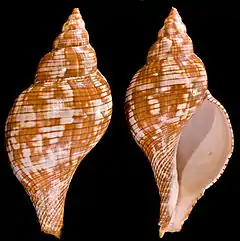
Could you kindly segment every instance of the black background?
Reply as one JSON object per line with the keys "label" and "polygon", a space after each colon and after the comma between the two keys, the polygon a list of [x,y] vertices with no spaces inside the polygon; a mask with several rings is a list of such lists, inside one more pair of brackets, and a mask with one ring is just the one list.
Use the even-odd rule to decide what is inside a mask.
{"label": "black background", "polygon": [[[177,8],[194,44],[195,53],[204,61],[207,70],[210,91],[226,108],[231,120],[235,137],[235,147],[233,155],[223,175],[218,182],[205,192],[194,208],[180,233],[166,234],[162,240],[216,240],[223,238],[227,240],[238,239],[239,219],[240,167],[237,148],[239,144],[239,80],[240,61],[238,57],[240,53],[239,37],[240,23],[240,6],[222,4],[218,3],[214,6],[199,4],[194,5],[166,4],[147,1],[124,2],[120,1],[109,3],[86,1],[79,1],[74,7],[78,7],[86,24],[91,44],[96,51],[99,69],[108,81],[111,88],[114,108],[111,123],[105,135],[98,144],[81,163],[72,180],[66,200],[63,235],[62,240],[158,240],[159,195],[148,160],[132,138],[126,123],[124,113],[124,102],[126,89],[137,70],[143,66],[149,49],[156,39],[158,32],[173,6]],[[21,185],[14,176],[10,167],[4,145],[4,125],[9,111],[18,95],[32,84],[37,66],[41,57],[51,50],[54,39],[60,33],[62,26],[74,8],[66,7],[64,3],[58,3],[58,7],[40,6],[1,8],[1,37],[3,41],[1,51],[2,64],[1,73],[1,139],[0,178],[1,187],[0,226],[0,240],[55,240],[54,237],[41,234],[35,211],[29,198]]]}

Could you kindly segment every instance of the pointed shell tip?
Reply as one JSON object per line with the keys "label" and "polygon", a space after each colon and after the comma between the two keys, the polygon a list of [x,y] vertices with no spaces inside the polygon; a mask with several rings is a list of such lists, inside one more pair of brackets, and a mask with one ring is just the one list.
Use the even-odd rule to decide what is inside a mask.
{"label": "pointed shell tip", "polygon": [[79,8],[74,8],[72,14],[80,14]]}
{"label": "pointed shell tip", "polygon": [[182,19],[177,9],[173,7],[172,7],[170,12],[167,18],[166,17],[167,22],[168,20],[172,20],[176,22],[181,22],[182,20]]}
{"label": "pointed shell tip", "polygon": [[170,12],[169,15],[169,16],[172,15],[176,15],[174,16],[179,15],[178,10],[176,8],[172,7]]}

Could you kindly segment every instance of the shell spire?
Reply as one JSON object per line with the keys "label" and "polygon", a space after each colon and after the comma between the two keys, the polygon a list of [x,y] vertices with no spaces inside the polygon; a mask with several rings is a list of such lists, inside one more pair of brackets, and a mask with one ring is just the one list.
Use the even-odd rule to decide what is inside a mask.
{"label": "shell spire", "polygon": [[70,29],[80,29],[85,28],[85,23],[82,18],[82,17],[78,8],[74,8],[73,12],[72,13],[68,18],[67,22],[63,25],[62,32],[65,32],[69,30]]}
{"label": "shell spire", "polygon": [[35,76],[34,84],[22,92],[16,100],[8,116],[5,129],[6,143],[9,159],[14,173],[29,195],[35,208],[42,231],[60,238],[63,222],[65,200],[70,183],[75,171],[82,160],[94,147],[100,140],[106,131],[111,120],[112,108],[112,100],[110,88],[107,81],[97,68],[97,60],[95,51],[89,43],[89,37],[83,20],[80,14],[79,9],[75,8],[63,27],[61,32],[56,38],[53,44],[53,49],[40,60]]}
{"label": "shell spire", "polygon": [[168,16],[165,21],[165,22],[169,20],[170,19],[174,20],[176,22],[182,22],[182,19],[178,12],[178,10],[176,8],[172,7],[170,12]]}
{"label": "shell spire", "polygon": [[75,8],[72,13],[68,18],[68,20],[64,24],[62,28],[62,33],[58,36],[54,42],[53,49],[59,49],[64,47],[75,46],[83,46],[89,44],[89,38],[87,30],[85,28],[85,23],[82,17],[78,8]]}
{"label": "shell spire", "polygon": [[127,90],[125,104],[125,112],[131,132],[136,142],[146,155],[151,164],[160,195],[160,213],[159,224],[161,237],[167,232],[181,231],[181,227],[197,200],[208,187],[217,180],[217,176],[223,172],[228,159],[232,152],[232,142],[233,138],[231,125],[224,109],[211,95],[208,90],[207,75],[203,62],[194,52],[192,41],[188,35],[184,24],[177,10],[172,8],[169,15],[164,21],[164,25],[160,30],[156,41],[151,47],[148,53],[147,62],[133,77]]}
{"label": "shell spire", "polygon": [[64,78],[84,76],[90,75],[97,72],[97,60],[95,51],[92,47],[89,42],[89,36],[87,31],[85,27],[85,24],[78,8],[75,8],[62,28],[62,32],[57,36],[53,44],[53,48],[51,52],[45,55],[41,60],[38,66],[35,77],[35,82],[40,82],[48,80],[59,81],[64,80]]}
{"label": "shell spire", "polygon": [[166,58],[170,55],[176,58],[183,58],[193,53],[193,47],[191,38],[188,36],[185,25],[182,21],[182,19],[178,12],[176,8],[172,8],[171,12],[164,22],[164,26],[160,30],[158,34],[158,38],[154,45],[150,48],[147,59],[148,63],[152,61],[159,61]]}

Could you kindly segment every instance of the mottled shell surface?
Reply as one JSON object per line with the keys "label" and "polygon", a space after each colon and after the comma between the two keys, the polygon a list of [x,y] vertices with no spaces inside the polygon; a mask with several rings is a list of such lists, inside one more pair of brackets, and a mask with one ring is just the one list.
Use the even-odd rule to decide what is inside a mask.
{"label": "mottled shell surface", "polygon": [[126,96],[125,111],[132,135],[151,163],[161,200],[159,224],[161,237],[167,232],[180,231],[183,224],[187,218],[197,200],[201,197],[206,189],[215,182],[224,170],[233,150],[233,135],[231,125],[227,113],[221,104],[213,98],[208,90],[207,75],[203,62],[194,53],[192,42],[186,31],[186,27],[176,9],[173,7],[158,35],[157,41],[150,48],[147,58],[147,62],[134,76],[127,90]]}
{"label": "mottled shell surface", "polygon": [[81,161],[99,141],[104,134],[110,122],[112,111],[112,99],[109,85],[104,77],[97,68],[97,61],[95,52],[89,42],[89,35],[85,28],[85,24],[77,7],[62,28],[62,32],[55,39],[52,50],[41,59],[36,72],[34,83],[20,94],[10,112],[7,120],[5,132],[7,149],[11,165],[14,173],[29,195],[34,205],[43,232],[54,235],[59,238],[63,224],[64,205],[68,188],[75,171]]}

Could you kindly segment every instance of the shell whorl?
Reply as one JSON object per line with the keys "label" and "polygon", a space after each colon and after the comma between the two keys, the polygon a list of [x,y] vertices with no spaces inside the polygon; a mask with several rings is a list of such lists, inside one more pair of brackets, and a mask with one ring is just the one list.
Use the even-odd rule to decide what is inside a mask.
{"label": "shell whorl", "polygon": [[85,46],[89,44],[89,36],[87,31],[85,27],[85,23],[82,17],[78,8],[75,8],[65,24],[63,25],[62,29],[62,33],[58,35],[54,42],[53,47],[54,51],[55,50],[62,48],[78,46]]}
{"label": "shell whorl", "polygon": [[8,116],[5,129],[6,143],[9,159],[14,173],[29,195],[35,208],[43,232],[60,237],[63,224],[63,219],[65,200],[68,188],[75,171],[82,160],[100,140],[106,131],[111,119],[112,109],[112,100],[110,88],[106,80],[97,68],[96,57],[94,50],[89,43],[86,29],[78,9],[74,9],[72,14],[64,25],[62,33],[56,37],[52,51],[44,56],[40,61],[35,78],[34,84],[22,92],[16,100]]}
{"label": "shell whorl", "polygon": [[[160,217],[159,221],[160,229],[160,237],[166,232],[171,230],[176,231],[182,224],[184,217],[178,218],[185,213],[182,213],[182,199],[183,188],[182,183],[186,183],[178,178],[183,178],[179,172],[179,165],[184,165],[178,163],[177,156],[179,144],[186,145],[187,141],[183,138],[181,139],[185,127],[196,114],[198,112],[206,111],[209,119],[203,121],[207,123],[215,119],[211,115],[216,112],[216,118],[219,122],[219,126],[213,124],[213,130],[210,138],[214,138],[216,131],[226,137],[227,141],[225,151],[231,154],[231,125],[225,125],[226,120],[222,121],[226,117],[222,113],[222,107],[211,105],[207,88],[207,75],[204,64],[199,57],[194,54],[192,41],[187,33],[186,27],[176,9],[172,8],[171,12],[164,22],[164,25],[158,33],[158,37],[155,43],[151,47],[148,53],[146,64],[136,73],[131,81],[126,93],[125,112],[132,135],[139,146],[147,156],[151,164],[159,191],[161,201],[160,206]],[[219,148],[209,145],[199,147],[205,153],[216,153]],[[177,221],[171,219],[175,214],[175,208],[179,207],[178,202],[180,202],[180,207],[177,213]],[[196,198],[192,200],[189,199],[186,205],[192,206]],[[219,171],[221,168],[222,160],[228,156],[224,151],[224,156],[219,163]],[[206,188],[207,185],[198,189],[199,195]],[[181,153],[181,162],[186,155]],[[199,125],[198,121],[193,120],[194,125]],[[185,147],[190,149],[191,140],[189,140],[189,146]],[[215,175],[214,171],[208,175]],[[190,207],[183,207],[189,211]],[[184,172],[183,179],[187,176]],[[195,131],[191,130],[194,136]],[[214,111],[210,112],[211,107]],[[170,228],[171,224],[174,228]]]}
{"label": "shell whorl", "polygon": [[65,78],[78,77],[84,76],[96,73],[97,69],[97,60],[96,56],[95,51],[92,47],[89,42],[89,36],[87,31],[85,28],[85,24],[79,11],[76,7],[63,26],[62,31],[56,38],[54,42],[52,51],[45,55],[41,60],[38,66],[35,77],[35,82],[50,81],[60,81]]}
{"label": "shell whorl", "polygon": [[147,59],[148,63],[152,61],[159,61],[166,58],[170,56],[177,58],[181,60],[181,58],[186,58],[186,56],[193,54],[193,47],[191,38],[188,36],[185,24],[182,21],[181,17],[176,9],[172,8],[171,12],[164,22],[164,26],[160,30],[158,34],[158,38],[156,42],[152,46],[149,51]]}
{"label": "shell whorl", "polygon": [[[167,131],[180,132],[187,120],[189,120],[196,109],[203,102],[207,89],[207,76],[204,65],[200,59],[192,51],[193,48],[189,37],[186,33],[186,30],[176,9],[172,9],[163,27],[159,32],[157,41],[153,44],[149,51],[146,65],[135,74],[127,90],[126,97],[126,114],[133,134],[138,144],[141,146],[148,139],[139,129],[145,130],[148,134],[149,126],[146,119],[153,119],[161,128],[161,133]],[[147,152],[151,159],[153,158],[151,148],[149,143]],[[164,41],[172,42],[166,49]],[[149,129],[153,132],[158,127],[156,126]],[[143,108],[141,112],[135,109]],[[140,129],[137,127],[139,124],[142,125]],[[176,35],[172,34],[175,32],[179,33]],[[186,39],[188,41],[181,41]]]}

